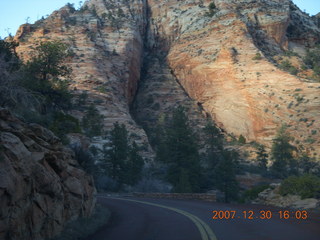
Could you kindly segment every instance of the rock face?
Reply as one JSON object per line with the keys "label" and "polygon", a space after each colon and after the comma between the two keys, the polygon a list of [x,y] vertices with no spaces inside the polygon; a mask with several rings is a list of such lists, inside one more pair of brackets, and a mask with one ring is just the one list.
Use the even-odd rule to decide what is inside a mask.
{"label": "rock face", "polygon": [[[246,139],[258,141],[270,146],[272,140],[279,126],[284,123],[288,124],[292,135],[302,143],[319,154],[319,132],[320,124],[317,120],[319,116],[319,102],[318,98],[320,84],[290,74],[278,68],[273,58],[284,53],[289,46],[305,50],[305,46],[312,46],[319,40],[320,32],[310,17],[302,13],[290,1],[220,0],[214,1],[217,8],[213,17],[206,17],[209,1],[149,1],[152,21],[150,35],[159,42],[157,46],[168,52],[167,61],[174,74],[190,97],[200,103],[205,111],[210,114],[217,124],[231,134],[238,136],[242,134]],[[294,34],[289,32],[289,26],[297,25]]]}
{"label": "rock face", "polygon": [[65,223],[81,216],[88,216],[92,213],[95,203],[95,189],[92,177],[88,175],[80,169],[78,163],[74,160],[72,151],[64,148],[56,137],[48,130],[38,125],[32,124],[28,125],[15,118],[6,109],[0,109],[0,213],[0,239],[21,240],[34,240],[47,239],[55,235],[61,231]]}
{"label": "rock face", "polygon": [[[109,130],[115,122],[124,123],[129,131],[135,134],[137,143],[144,146],[148,149],[148,140],[144,130],[135,123],[129,112],[129,107],[135,95],[142,65],[143,54],[144,34],[147,25],[146,14],[147,5],[145,0],[123,1],[92,0],[86,2],[81,11],[76,11],[70,7],[66,6],[54,12],[47,18],[29,26],[22,25],[14,39],[20,43],[17,51],[22,58],[27,60],[32,51],[31,47],[41,41],[60,40],[70,45],[74,55],[68,62],[73,69],[73,82],[70,88],[79,96],[83,93],[89,93],[86,102],[87,106],[93,104],[104,117],[104,124],[105,130]],[[84,112],[74,110],[71,114],[80,119],[84,116]],[[146,151],[152,152],[150,149]]]}
{"label": "rock face", "polygon": [[[148,138],[142,127],[136,124],[130,113],[130,107],[135,99],[135,116],[145,128],[152,126],[159,116],[165,114],[179,103],[190,107],[189,115],[195,120],[196,125],[202,126],[205,118],[209,115],[221,129],[236,136],[243,135],[248,141],[256,141],[270,146],[277,130],[283,124],[287,124],[291,135],[311,153],[320,154],[320,121],[319,83],[310,81],[303,74],[293,75],[279,68],[279,63],[286,59],[285,55],[288,50],[293,51],[299,55],[289,59],[301,72],[302,60],[307,48],[314,46],[320,38],[320,31],[317,25],[318,18],[313,19],[299,10],[290,0],[213,0],[160,1],[152,0],[115,1],[111,0],[90,0],[78,11],[66,6],[55,12],[51,16],[32,25],[22,26],[14,38],[21,44],[17,49],[18,53],[26,58],[37,41],[44,40],[59,39],[70,44],[75,54],[73,58],[69,61],[74,70],[74,81],[71,87],[79,94],[87,90],[89,96],[87,104],[94,103],[105,118],[105,128],[109,129],[115,121],[126,124],[130,132],[135,133],[138,143],[146,145],[149,152]],[[208,6],[212,1],[217,8],[210,15]],[[74,110],[73,115],[81,118],[84,113]],[[151,95],[153,99],[153,106],[145,105]],[[137,91],[138,82],[142,74],[141,89]],[[141,74],[141,67],[146,71]]]}

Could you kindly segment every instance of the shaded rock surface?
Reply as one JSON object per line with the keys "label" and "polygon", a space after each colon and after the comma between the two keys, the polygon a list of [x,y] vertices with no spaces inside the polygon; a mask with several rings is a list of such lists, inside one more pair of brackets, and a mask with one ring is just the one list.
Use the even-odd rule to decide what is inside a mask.
{"label": "shaded rock surface", "polygon": [[8,110],[4,109],[0,109],[0,223],[0,239],[21,240],[34,240],[47,239],[55,235],[60,232],[68,221],[73,220],[81,216],[89,216],[92,212],[95,205],[95,199],[94,195],[96,191],[93,182],[93,178],[80,169],[76,160],[74,159],[72,151],[63,147],[58,138],[54,136],[52,132],[36,124],[26,124],[12,116]]}

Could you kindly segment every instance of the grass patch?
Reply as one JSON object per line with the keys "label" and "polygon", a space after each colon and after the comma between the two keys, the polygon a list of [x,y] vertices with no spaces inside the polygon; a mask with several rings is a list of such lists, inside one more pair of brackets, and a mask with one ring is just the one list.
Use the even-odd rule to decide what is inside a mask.
{"label": "grass patch", "polygon": [[111,214],[109,210],[98,203],[92,216],[88,218],[80,218],[67,224],[64,229],[60,235],[50,240],[75,240],[75,239],[79,240],[84,239],[95,233],[98,229],[105,225],[106,225],[109,220]]}

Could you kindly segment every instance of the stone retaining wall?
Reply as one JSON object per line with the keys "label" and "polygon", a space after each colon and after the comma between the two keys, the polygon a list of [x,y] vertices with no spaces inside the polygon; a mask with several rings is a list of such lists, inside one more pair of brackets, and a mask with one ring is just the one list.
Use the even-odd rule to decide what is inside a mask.
{"label": "stone retaining wall", "polygon": [[200,200],[216,202],[216,195],[214,194],[195,193],[133,193],[133,196],[136,197],[155,198],[159,198],[178,199],[185,199]]}

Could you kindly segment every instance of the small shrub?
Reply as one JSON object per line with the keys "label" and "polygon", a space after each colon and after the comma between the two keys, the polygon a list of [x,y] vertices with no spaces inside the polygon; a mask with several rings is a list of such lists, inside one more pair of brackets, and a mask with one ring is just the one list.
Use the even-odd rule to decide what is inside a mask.
{"label": "small shrub", "polygon": [[316,142],[316,140],[310,137],[306,139],[305,142],[305,143],[312,144]]}
{"label": "small shrub", "polygon": [[302,176],[293,176],[289,177],[283,181],[280,187],[280,194],[284,196],[289,194],[302,196],[300,197],[304,198],[320,198],[320,178],[314,175],[310,174],[306,174]]}
{"label": "small shrub", "polygon": [[245,144],[246,142],[246,138],[241,134],[239,137],[238,142],[241,144]]}
{"label": "small shrub", "polygon": [[213,17],[217,11],[217,10],[216,6],[214,2],[211,2],[208,7],[209,11],[209,12],[206,13],[206,16],[211,17]]}
{"label": "small shrub", "polygon": [[293,75],[295,75],[299,72],[298,69],[297,69],[287,60],[283,61],[282,61],[279,66],[282,70],[286,71]]}
{"label": "small shrub", "polygon": [[262,55],[260,53],[256,53],[256,55],[251,59],[254,60],[261,60],[262,59]]}
{"label": "small shrub", "polygon": [[261,186],[256,186],[248,190],[243,193],[243,197],[242,197],[244,201],[244,202],[256,199],[257,198],[259,193],[269,188],[271,186],[267,185],[259,185]]}

